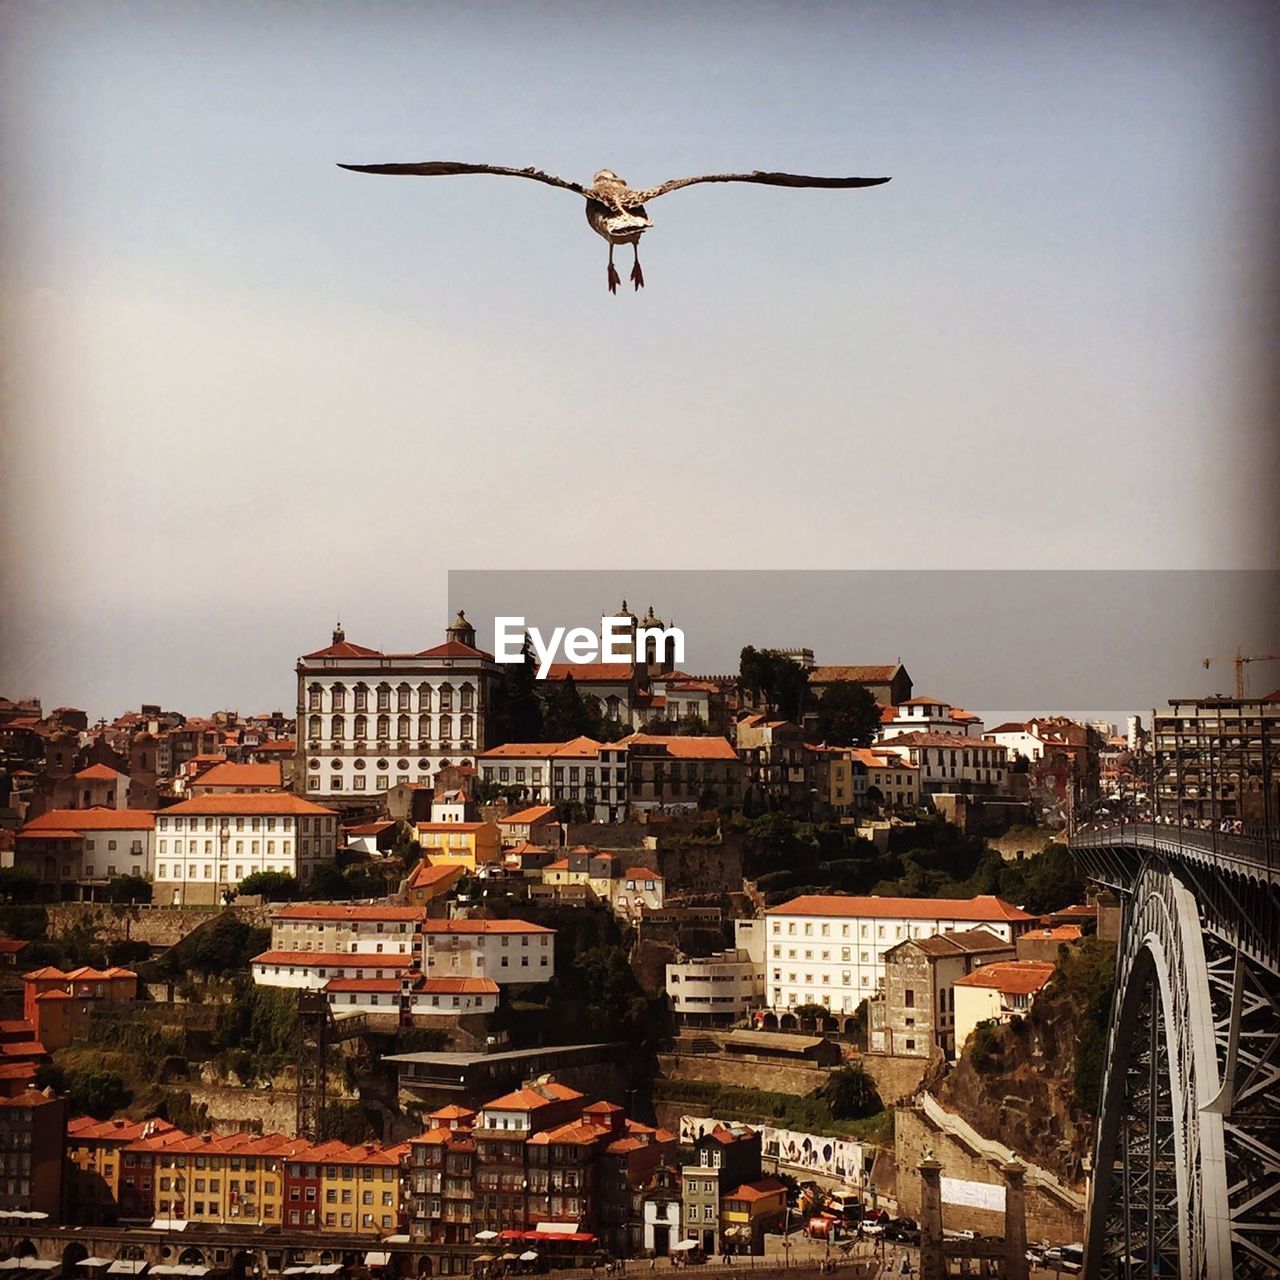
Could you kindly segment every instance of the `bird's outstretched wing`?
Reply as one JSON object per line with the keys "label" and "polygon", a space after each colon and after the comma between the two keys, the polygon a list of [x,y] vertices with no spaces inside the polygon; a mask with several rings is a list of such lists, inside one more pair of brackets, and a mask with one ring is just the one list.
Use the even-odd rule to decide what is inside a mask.
{"label": "bird's outstretched wing", "polygon": [[788,187],[833,188],[852,188],[879,185],[891,180],[887,177],[868,178],[858,177],[825,177],[773,172],[756,171],[749,173],[725,174],[711,174],[670,180],[653,188],[635,192],[636,197],[641,201],[647,201],[681,188],[701,183],[741,182]]}
{"label": "bird's outstretched wing", "polygon": [[341,168],[359,172],[394,175],[433,176],[468,174],[492,174],[527,178],[582,194],[585,190],[581,185],[531,167],[519,168],[452,162],[423,162],[419,163],[394,163],[367,165],[339,164]]}

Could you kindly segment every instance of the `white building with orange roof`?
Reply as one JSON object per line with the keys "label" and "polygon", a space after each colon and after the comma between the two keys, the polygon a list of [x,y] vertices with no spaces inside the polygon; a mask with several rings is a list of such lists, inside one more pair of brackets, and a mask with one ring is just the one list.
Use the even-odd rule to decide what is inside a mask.
{"label": "white building with orange roof", "polygon": [[886,751],[893,752],[918,769],[921,796],[954,792],[1002,794],[1006,789],[1009,759],[1007,749],[992,739],[953,733],[914,731],[901,733],[878,744]]}
{"label": "white building with orange roof", "polygon": [[426,907],[380,903],[358,904],[318,902],[280,904],[273,908],[271,918],[272,948],[277,950],[412,955],[418,951],[418,928],[427,917]]}
{"label": "white building with orange roof", "polygon": [[683,811],[696,809],[707,800],[714,804],[741,802],[747,781],[745,767],[734,747],[724,737],[712,735],[655,735],[638,732],[614,745],[626,750],[628,807],[642,811]]}
{"label": "white building with orange roof", "polygon": [[1055,964],[1028,960],[1009,960],[990,963],[955,981],[953,988],[956,1052],[960,1052],[977,1026],[985,1022],[1006,1022],[1016,1015],[1026,1015],[1035,996],[1049,982],[1055,971]]}
{"label": "white building with orange roof", "polygon": [[394,980],[398,983],[404,975],[418,968],[419,960],[412,955],[360,952],[317,952],[272,949],[254,956],[249,963],[255,985],[314,991],[323,990],[333,978],[342,978]]}
{"label": "white building with orange roof", "polygon": [[851,782],[855,803],[860,807],[880,805],[886,808],[909,811],[918,807],[920,802],[920,768],[896,752],[874,747],[849,749],[848,754],[851,764]]}
{"label": "white building with orange roof", "polygon": [[1034,916],[990,894],[964,899],[905,898],[827,894],[805,894],[766,910],[766,986],[768,1007],[783,1011],[802,1005],[823,1005],[835,1015],[851,1015],[863,999],[872,997],[884,983],[884,953],[906,939],[983,928],[1011,944],[1037,921]]}
{"label": "white building with orange roof", "polygon": [[428,785],[441,769],[456,765],[470,765],[491,740],[490,708],[501,674],[491,655],[475,647],[475,630],[461,612],[446,632],[446,642],[417,652],[386,652],[348,642],[341,627],[335,628],[330,645],[299,658],[297,665],[297,752],[295,777],[308,796],[349,804],[367,800],[396,786],[412,783]]}
{"label": "white building with orange roof", "polygon": [[293,876],[305,887],[317,866],[332,862],[336,853],[337,812],[286,792],[203,794],[160,811],[156,819],[155,885],[157,903],[180,905],[218,903],[248,876],[260,872],[279,872]]}
{"label": "white building with orange roof", "polygon": [[468,977],[493,979],[500,986],[543,983],[551,980],[555,971],[555,930],[519,919],[428,919],[420,925],[419,968],[426,977]]}
{"label": "white building with orange roof", "polygon": [[330,979],[323,989],[332,1010],[336,1016],[357,1013],[388,1014],[399,1018],[456,1016],[493,1013],[498,1007],[500,992],[497,983],[487,978],[453,977],[425,978],[414,969],[397,978],[366,978],[342,977]]}
{"label": "white building with orange roof", "polygon": [[925,732],[977,737],[982,737],[982,722],[981,718],[943,699],[921,694],[888,709],[881,716],[880,740],[885,741],[906,733]]}
{"label": "white building with orange roof", "polygon": [[242,763],[224,762],[212,766],[187,783],[186,794],[193,796],[211,794],[256,793],[278,791],[282,789],[282,772],[279,762],[263,763]]}
{"label": "white building with orange roof", "polygon": [[627,804],[627,751],[621,743],[602,743],[584,736],[564,742],[506,743],[482,754],[476,762],[482,781],[505,787],[524,789],[526,800],[534,807],[553,806],[562,802],[582,804],[591,820],[602,822],[618,821],[625,816]]}
{"label": "white building with orange roof", "polygon": [[46,896],[59,900],[74,898],[90,900],[113,879],[126,875],[151,878],[153,870],[153,841],[155,818],[153,811],[110,808],[51,810],[26,823],[15,835],[14,868],[29,872],[39,883]]}
{"label": "white building with orange roof", "polygon": [[555,807],[550,804],[537,804],[519,809],[498,820],[502,844],[504,849],[525,844],[532,844],[547,847],[559,844],[561,829],[556,817]]}

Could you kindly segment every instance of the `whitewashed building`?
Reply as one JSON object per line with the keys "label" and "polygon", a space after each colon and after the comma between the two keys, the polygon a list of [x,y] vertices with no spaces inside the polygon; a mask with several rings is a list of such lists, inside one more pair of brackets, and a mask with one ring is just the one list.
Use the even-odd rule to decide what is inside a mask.
{"label": "whitewashed building", "polygon": [[919,770],[918,779],[921,794],[927,796],[939,793],[963,792],[1000,794],[1006,790],[1008,767],[1008,750],[994,740],[949,733],[913,732],[900,734],[881,743],[879,751],[896,753]]}
{"label": "whitewashed building", "polygon": [[533,806],[573,802],[583,804],[591,820],[602,822],[618,821],[625,816],[627,801],[627,746],[618,743],[606,744],[584,736],[564,742],[506,743],[480,755],[476,763],[482,781],[523,790],[523,799]]}
{"label": "whitewashed building", "polygon": [[908,733],[922,732],[946,734],[969,737],[982,737],[983,722],[980,717],[942,699],[928,696],[919,696],[910,699],[895,707],[888,708],[882,717],[880,739],[884,741]]}
{"label": "whitewashed building", "polygon": [[299,952],[346,952],[414,956],[419,950],[419,925],[428,918],[425,907],[378,904],[291,903],[277,906],[271,915],[272,949]]}
{"label": "whitewashed building", "polygon": [[1035,917],[992,895],[981,895],[968,899],[926,899],[807,894],[766,910],[767,931],[766,988],[768,1007],[782,1011],[801,1005],[823,1005],[838,1014],[852,1014],[863,999],[872,997],[885,981],[884,954],[903,940],[983,928],[1009,943],[1035,923]]}
{"label": "whitewashed building", "polygon": [[336,852],[337,812],[285,792],[252,794],[239,793],[200,795],[158,812],[155,821],[155,902],[164,905],[213,904],[248,876],[260,872],[278,872],[293,876],[305,887],[317,866],[333,861]]}
{"label": "whitewashed building", "polygon": [[538,984],[550,981],[555,974],[554,929],[515,919],[427,919],[420,927],[419,967],[428,978],[445,977],[489,978],[501,985]]}
{"label": "whitewashed building", "polygon": [[492,656],[475,647],[475,630],[461,612],[447,631],[445,643],[414,653],[387,653],[348,642],[341,628],[334,629],[331,645],[301,657],[296,665],[298,745],[295,773],[307,795],[337,801],[368,800],[400,784],[429,785],[437,771],[449,765],[470,765],[489,742],[492,698],[500,677]]}

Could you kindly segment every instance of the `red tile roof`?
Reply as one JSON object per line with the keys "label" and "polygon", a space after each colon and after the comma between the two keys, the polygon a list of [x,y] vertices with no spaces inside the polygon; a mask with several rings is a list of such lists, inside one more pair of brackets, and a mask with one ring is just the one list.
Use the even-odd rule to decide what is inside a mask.
{"label": "red tile roof", "polygon": [[629,747],[633,745],[641,746],[654,745],[664,747],[669,755],[681,759],[712,759],[737,761],[738,757],[734,748],[725,738],[716,736],[671,736],[636,733],[614,745]]}
{"label": "red tile roof", "polygon": [[304,659],[327,658],[359,658],[383,656],[381,651],[354,644],[343,640],[316,651],[303,655]]}
{"label": "red tile roof", "polygon": [[94,764],[76,773],[75,778],[82,780],[103,780],[112,781],[124,775],[102,764]]}
{"label": "red tile roof", "polygon": [[191,785],[202,787],[223,787],[233,790],[246,787],[271,787],[278,788],[282,787],[281,766],[277,763],[249,764],[223,763],[214,766],[194,779]]}
{"label": "red tile roof", "polygon": [[425,919],[426,911],[424,907],[365,904],[356,905],[329,903],[298,903],[278,906],[272,913],[273,921],[311,920],[326,921],[351,920],[361,921],[416,922]]}
{"label": "red tile roof", "polygon": [[830,894],[810,894],[799,896],[785,903],[765,909],[768,916],[826,916],[911,919],[918,920],[958,920],[1017,922],[1034,920],[1033,916],[993,895],[978,895],[968,899],[861,896]]}
{"label": "red tile roof", "polygon": [[205,815],[319,815],[336,816],[336,811],[303,799],[288,792],[211,794],[193,797],[160,811],[162,816]]}
{"label": "red tile roof", "polygon": [[889,683],[902,668],[901,663],[874,665],[834,665],[816,666],[810,670],[809,678],[810,684],[818,684],[842,681],[869,683]]}
{"label": "red tile roof", "polygon": [[412,656],[423,658],[453,658],[462,657],[479,658],[492,661],[492,655],[486,652],[459,642],[451,640],[420,652]]}
{"label": "red tile roof", "polygon": [[555,805],[539,805],[523,809],[517,812],[509,814],[498,821],[503,824],[526,824],[536,822],[542,818],[555,813]]}
{"label": "red tile roof", "polygon": [[154,827],[154,811],[138,809],[113,809],[95,808],[67,810],[63,809],[51,810],[31,820],[20,830],[19,835],[38,834],[49,832],[64,832],[72,834],[112,830],[146,830]]}
{"label": "red tile roof", "polygon": [[1032,961],[996,961],[982,966],[973,972],[955,980],[954,986],[991,988],[1010,995],[1031,995],[1038,991],[1049,981],[1055,970],[1054,964]]}
{"label": "red tile roof", "polygon": [[554,934],[554,929],[517,919],[496,920],[492,919],[453,919],[449,920],[427,920],[420,927],[420,932],[427,934],[441,933],[452,934],[493,934],[516,933]]}
{"label": "red tile roof", "polygon": [[551,665],[546,679],[550,681],[562,681],[571,674],[575,684],[600,683],[629,684],[635,673],[635,664],[628,662],[614,663],[598,662],[596,663],[560,663]]}

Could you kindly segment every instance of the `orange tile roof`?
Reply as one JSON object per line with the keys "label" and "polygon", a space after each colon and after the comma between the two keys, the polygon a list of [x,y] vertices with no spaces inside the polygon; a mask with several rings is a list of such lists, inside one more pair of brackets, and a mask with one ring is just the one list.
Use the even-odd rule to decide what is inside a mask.
{"label": "orange tile roof", "polygon": [[168,1121],[159,1117],[142,1120],[131,1120],[120,1116],[101,1121],[86,1115],[72,1118],[67,1122],[67,1135],[69,1139],[92,1140],[117,1140],[128,1142],[138,1140],[149,1127],[152,1135],[181,1132]]}
{"label": "orange tile roof", "polygon": [[0,1099],[0,1106],[18,1108],[40,1106],[58,1101],[54,1096],[33,1088],[30,1088],[15,1096]]}
{"label": "orange tile roof", "polygon": [[424,907],[365,904],[354,905],[330,903],[298,903],[278,906],[272,913],[272,921],[309,920],[333,921],[342,920],[401,922],[415,922],[425,919],[426,911]]}
{"label": "orange tile roof", "polygon": [[146,830],[154,827],[154,811],[138,809],[116,809],[97,807],[84,809],[55,809],[42,814],[28,822],[20,831],[19,835],[38,834],[52,831],[78,833],[113,830]]}
{"label": "orange tile roof", "polygon": [[451,640],[420,652],[412,656],[421,658],[470,657],[492,660],[492,655],[486,652],[460,642]]}
{"label": "orange tile roof", "polygon": [[303,799],[289,792],[262,792],[201,795],[181,802],[160,811],[161,816],[181,815],[319,815],[336,816],[336,811]]}
{"label": "orange tile roof", "polygon": [[1054,927],[1034,930],[1022,936],[1032,939],[1046,941],[1073,942],[1082,940],[1083,932],[1080,926],[1068,924]]}
{"label": "orange tile roof", "polygon": [[462,832],[475,832],[490,825],[486,822],[417,822],[416,830],[436,833],[457,831]]}
{"label": "orange tile roof", "polygon": [[499,989],[496,981],[485,978],[464,978],[443,977],[426,979],[420,989],[428,994],[479,994],[496,995]]}
{"label": "orange tile roof", "polygon": [[75,778],[85,780],[114,780],[124,775],[102,764],[94,764],[76,773]]}
{"label": "orange tile roof", "polygon": [[410,888],[424,888],[450,878],[460,879],[466,871],[462,866],[434,865],[423,858],[415,867],[409,878]]}
{"label": "orange tile roof", "polygon": [[873,683],[889,683],[902,668],[900,662],[895,664],[849,665],[836,665],[814,666],[809,673],[810,684],[818,684],[842,681]]}
{"label": "orange tile roof", "polygon": [[717,736],[670,736],[635,733],[614,746],[650,745],[663,746],[671,756],[683,759],[715,759],[737,761],[738,757],[734,748],[725,738]]}
{"label": "orange tile roof", "polygon": [[582,1093],[553,1081],[535,1087],[526,1087],[513,1091],[485,1104],[484,1111],[527,1111],[536,1110],[553,1103],[582,1097]]}
{"label": "orange tile roof", "polygon": [[729,1200],[753,1201],[783,1193],[787,1190],[785,1184],[774,1178],[764,1178],[753,1183],[744,1184],[726,1193],[723,1198]]}
{"label": "orange tile roof", "polygon": [[194,779],[192,785],[202,787],[225,787],[232,790],[242,787],[271,787],[278,788],[282,787],[281,766],[277,763],[245,764],[227,762],[216,765]]}
{"label": "orange tile roof", "polygon": [[554,929],[517,919],[452,919],[448,920],[426,920],[419,927],[419,931],[424,934],[446,933],[471,934],[531,933],[544,934],[555,934]]}
{"label": "orange tile roof", "polygon": [[1034,919],[1030,914],[992,895],[978,895],[968,899],[884,897],[829,894],[809,894],[799,896],[785,903],[765,909],[768,916],[826,916],[917,919],[922,920],[1027,921]]}
{"label": "orange tile roof", "polygon": [[542,818],[555,813],[555,805],[539,805],[523,809],[498,820],[501,824],[526,824],[535,822]]}
{"label": "orange tile roof", "polygon": [[959,749],[964,748],[983,748],[994,749],[999,752],[1005,752],[1007,748],[987,737],[970,737],[962,734],[922,731],[915,731],[896,736],[885,741],[887,747],[909,746],[942,747]]}
{"label": "orange tile roof", "polygon": [[1054,964],[1032,961],[998,961],[982,966],[969,974],[955,980],[954,986],[991,988],[1010,995],[1031,995],[1040,990],[1053,975],[1055,968]]}
{"label": "orange tile roof", "polygon": [[664,880],[664,876],[660,873],[650,869],[641,867],[635,867],[624,870],[621,874],[622,879],[652,879],[656,881]]}
{"label": "orange tile roof", "polygon": [[322,649],[303,655],[304,659],[321,658],[359,658],[383,656],[381,651],[354,644],[343,640],[329,645]]}
{"label": "orange tile roof", "polygon": [[595,663],[560,663],[551,665],[546,678],[549,681],[563,681],[571,674],[575,684],[592,683],[610,683],[625,684],[630,683],[635,673],[635,664],[627,662],[616,663],[599,662]]}
{"label": "orange tile roof", "polygon": [[455,1104],[450,1104],[429,1113],[429,1119],[455,1119],[472,1118],[477,1114],[474,1110]]}

